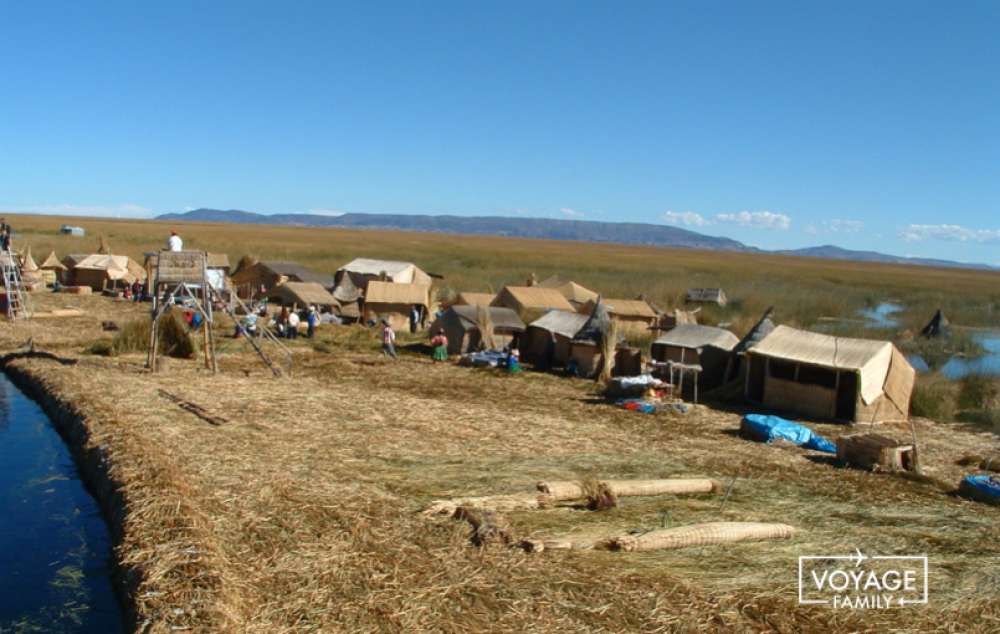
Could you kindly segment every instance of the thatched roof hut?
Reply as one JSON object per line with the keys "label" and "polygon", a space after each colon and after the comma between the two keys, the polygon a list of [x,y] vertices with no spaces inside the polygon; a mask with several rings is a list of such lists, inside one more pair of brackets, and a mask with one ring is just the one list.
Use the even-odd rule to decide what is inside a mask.
{"label": "thatched roof hut", "polygon": [[[580,310],[583,305],[588,302],[594,301],[598,298],[599,294],[571,280],[565,280],[558,276],[552,276],[544,280],[536,285],[541,288],[550,288],[558,291],[576,308]],[[584,311],[589,313],[589,309]]]}
{"label": "thatched roof hut", "polygon": [[370,281],[376,280],[387,281],[403,284],[417,284],[430,285],[432,281],[432,276],[421,269],[411,262],[362,258],[357,258],[340,267],[337,271],[336,276],[338,282],[345,276],[350,276],[357,287],[365,289]]}
{"label": "thatched roof hut", "polygon": [[715,387],[723,382],[732,350],[740,342],[734,333],[721,328],[692,324],[685,324],[677,327],[663,334],[654,341],[651,347],[651,357],[657,362],[671,362],[702,367],[698,379],[699,390]]}
{"label": "thatched roof hut", "polygon": [[908,416],[916,372],[903,355],[891,342],[846,338],[799,330],[780,325],[758,344],[747,350],[748,369],[745,391],[748,400],[775,409],[822,418],[858,422],[880,422],[890,420],[905,420]]}
{"label": "thatched roof hut", "polygon": [[411,310],[416,306],[419,310],[422,319],[428,313],[430,305],[430,285],[426,284],[396,283],[373,280],[369,282],[365,293],[364,308],[364,319],[369,320],[386,319],[394,329],[402,329],[407,327],[409,323]]}
{"label": "thatched roof hut", "polygon": [[340,305],[336,298],[317,282],[285,282],[272,289],[268,294],[268,300],[283,306],[298,308],[304,308],[308,306],[315,306],[321,311],[325,310],[332,311],[339,310]]}
{"label": "thatched roof hut", "polygon": [[489,311],[489,319],[492,326],[493,344],[500,347],[507,345],[517,335],[525,331],[525,325],[513,310],[501,307],[491,307],[480,305],[454,305],[446,311],[431,324],[430,331],[434,333],[443,328],[448,339],[448,354],[460,354],[478,350],[483,339],[482,327],[480,323],[480,311]]}
{"label": "thatched roof hut", "polygon": [[725,307],[728,301],[726,294],[721,288],[692,288],[687,291],[686,301],[692,303],[710,303]]}
{"label": "thatched roof hut", "polygon": [[[640,333],[648,330],[656,324],[657,318],[657,313],[649,303],[643,300],[603,299],[599,301],[605,305],[611,317],[618,322],[619,326],[624,330],[633,333]],[[589,313],[593,311],[597,300],[591,300],[582,305],[579,310],[583,313]]]}
{"label": "thatched roof hut", "polygon": [[536,365],[563,366],[568,361],[572,340],[588,321],[588,316],[573,311],[553,310],[529,324],[526,333],[526,340],[521,345],[522,356]]}
{"label": "thatched roof hut", "polygon": [[294,262],[276,261],[261,261],[247,267],[242,268],[232,275],[232,281],[233,285],[244,292],[251,291],[255,292],[263,288],[267,292],[286,282],[315,282],[326,288],[333,288],[333,280],[332,276],[314,272]]}
{"label": "thatched roof hut", "polygon": [[933,338],[943,336],[947,336],[950,332],[950,323],[943,313],[942,309],[938,309],[932,318],[928,323],[921,331],[921,336],[929,338]]}
{"label": "thatched roof hut", "polygon": [[576,309],[558,290],[536,286],[532,287],[507,286],[502,289],[489,305],[509,308],[516,311],[522,319],[526,319],[537,316],[549,310],[561,310],[572,312]]}
{"label": "thatched roof hut", "polygon": [[98,292],[108,288],[131,284],[137,280],[146,280],[146,272],[142,266],[127,256],[117,255],[91,254],[76,262],[70,271],[73,286],[88,286]]}
{"label": "thatched roof hut", "polygon": [[484,292],[474,292],[464,291],[459,293],[454,303],[457,305],[478,306],[476,305],[489,306],[495,297],[495,294]]}

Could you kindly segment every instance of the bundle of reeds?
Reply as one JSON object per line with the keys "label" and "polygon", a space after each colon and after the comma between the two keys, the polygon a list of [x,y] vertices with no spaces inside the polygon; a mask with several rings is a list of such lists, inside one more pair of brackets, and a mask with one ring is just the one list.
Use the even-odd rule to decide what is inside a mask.
{"label": "bundle of reeds", "polygon": [[549,495],[535,493],[522,493],[518,494],[456,498],[434,501],[421,512],[426,516],[446,515],[453,516],[460,507],[501,512],[523,510],[531,510],[545,508],[551,505],[553,501]]}
{"label": "bundle of reeds", "polygon": [[[166,310],[159,320],[159,353],[176,358],[194,358],[200,349],[196,338],[192,336],[178,309],[171,308]],[[146,352],[149,348],[149,335],[152,321],[147,318],[126,322],[116,334],[111,343],[112,354],[120,354],[132,352]]]}
{"label": "bundle of reeds", "polygon": [[488,306],[481,305],[477,305],[477,322],[479,327],[482,345],[485,350],[493,350],[497,348],[494,336],[494,324],[492,320],[491,314]]}
{"label": "bundle of reeds", "polygon": [[611,380],[615,354],[618,340],[618,322],[614,319],[610,319],[602,334],[601,341],[601,368],[597,375],[597,381],[606,385]]}
{"label": "bundle of reeds", "polygon": [[[603,481],[613,495],[617,497],[716,493],[722,491],[722,483],[716,480],[705,478],[685,478],[683,479],[622,480],[611,480]],[[537,484],[538,491],[550,496],[553,501],[565,501],[588,498],[588,488],[586,482],[558,481],[547,482],[543,481]]]}
{"label": "bundle of reeds", "polygon": [[635,552],[678,548],[739,542],[789,538],[795,535],[796,529],[789,525],[752,522],[713,522],[652,531],[639,535],[625,535],[614,538],[608,543],[610,549],[628,552]]}

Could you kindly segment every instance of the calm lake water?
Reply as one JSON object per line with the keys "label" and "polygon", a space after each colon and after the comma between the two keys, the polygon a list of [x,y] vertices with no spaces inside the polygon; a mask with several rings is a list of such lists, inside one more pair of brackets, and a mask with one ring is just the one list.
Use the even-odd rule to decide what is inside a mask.
{"label": "calm lake water", "polygon": [[96,502],[88,493],[80,480],[68,449],[42,410],[0,373],[0,632],[123,632],[123,624],[111,581],[111,543],[109,534]]}
{"label": "calm lake water", "polygon": [[982,356],[972,359],[967,359],[959,357],[954,357],[948,360],[941,368],[941,373],[949,378],[956,379],[972,374],[981,374],[1000,377],[1000,332],[993,332],[974,335],[974,339],[983,347],[986,353]]}
{"label": "calm lake water", "polygon": [[904,306],[890,302],[884,302],[871,309],[862,309],[859,314],[869,321],[866,327],[875,328],[892,328],[898,326],[898,320],[891,315],[902,311]]}

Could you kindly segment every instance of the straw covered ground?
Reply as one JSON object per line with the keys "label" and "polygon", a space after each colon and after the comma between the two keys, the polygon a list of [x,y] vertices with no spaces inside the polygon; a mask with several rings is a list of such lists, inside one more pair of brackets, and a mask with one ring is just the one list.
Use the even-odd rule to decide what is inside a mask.
{"label": "straw covered ground", "polygon": [[[963,456],[995,448],[996,437],[959,424],[916,421],[926,482],[840,468],[811,451],[749,443],[736,435],[741,413],[701,406],[688,416],[639,415],[600,403],[588,382],[529,372],[513,377],[441,364],[408,353],[395,363],[379,357],[376,340],[360,328],[326,327],[320,341],[295,343],[295,376],[277,380],[237,341],[223,339],[220,374],[212,376],[197,361],[170,359],[167,373],[146,373],[141,352],[105,357],[84,352],[108,336],[100,321],[143,319],[145,307],[98,297],[75,297],[36,293],[37,309],[83,307],[86,316],[39,319],[0,329],[3,352],[19,349],[30,338],[35,347],[78,362],[70,366],[39,358],[11,361],[86,418],[91,443],[102,447],[124,500],[124,530],[116,554],[124,569],[140,582],[130,598],[141,631],[457,631],[996,631],[1000,626],[1000,510],[950,496],[965,468],[955,465]],[[468,524],[419,514],[433,499],[532,491],[537,480],[688,477],[717,477],[731,492],[687,497],[623,498],[615,509],[597,512],[568,507],[505,514],[516,538],[601,534],[723,520],[781,522],[801,529],[792,540],[638,553],[592,551],[527,553],[515,548],[470,546]],[[796,605],[797,556],[855,551],[882,554],[927,554],[931,560],[930,606],[887,610],[850,611]],[[216,425],[179,406],[172,396],[197,405],[222,423]],[[834,425],[815,426],[831,438],[850,430]],[[888,429],[905,437],[910,429]]]}

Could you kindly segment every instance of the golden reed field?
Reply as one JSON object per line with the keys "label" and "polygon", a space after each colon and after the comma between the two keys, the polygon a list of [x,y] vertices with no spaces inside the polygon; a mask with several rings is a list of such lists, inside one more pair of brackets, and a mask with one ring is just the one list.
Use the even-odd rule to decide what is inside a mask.
{"label": "golden reed field", "polygon": [[[552,274],[562,275],[611,297],[633,297],[642,293],[665,309],[681,303],[685,289],[694,286],[723,286],[734,303],[731,314],[719,315],[738,326],[752,323],[767,306],[777,306],[780,321],[807,327],[820,316],[850,316],[859,308],[888,299],[905,300],[904,320],[920,326],[941,306],[954,322],[971,326],[996,325],[1000,317],[1000,272],[851,262],[781,256],[584,243],[388,231],[371,231],[271,226],[23,216],[6,215],[18,233],[16,244],[29,243],[38,258],[54,248],[58,254],[94,251],[102,235],[113,252],[141,259],[142,253],[162,247],[170,229],[179,229],[187,247],[227,253],[234,265],[246,253],[262,259],[292,260],[319,271],[331,272],[356,256],[414,261],[424,269],[445,276],[443,286],[455,290],[499,290],[504,284],[522,284],[533,272],[540,280]],[[63,223],[84,225],[89,234],[82,238],[59,235],[58,229]]]}
{"label": "golden reed field", "polygon": [[[742,406],[711,402],[683,415],[632,413],[604,401],[593,382],[530,371],[516,375],[433,363],[424,355],[404,351],[395,363],[380,356],[376,336],[360,326],[321,326],[317,339],[292,341],[293,376],[275,380],[221,316],[218,325],[220,373],[212,375],[198,359],[173,359],[155,375],[144,368],[145,352],[126,346],[94,346],[121,336],[103,331],[102,321],[113,321],[125,330],[148,321],[148,306],[105,298],[37,292],[32,298],[38,311],[80,307],[82,315],[0,325],[0,353],[18,353],[30,345],[52,357],[8,354],[6,370],[76,432],[70,439],[112,524],[126,612],[136,631],[315,632],[393,631],[618,632],[882,632],[891,631],[994,632],[1000,629],[1000,510],[953,495],[968,458],[995,450],[997,437],[982,425],[916,416],[911,426],[887,423],[879,432],[918,439],[924,475],[907,477],[849,469],[799,447],[753,443],[738,437]],[[8,216],[17,232],[15,247],[29,242],[36,257],[94,250],[101,234],[113,252],[135,256],[159,248],[173,226],[191,248],[288,260],[328,273],[357,256],[406,259],[444,277],[442,287],[480,291],[558,273],[615,298],[645,294],[664,308],[676,306],[687,286],[722,285],[734,302],[706,318],[730,323],[738,335],[772,304],[779,322],[808,326],[821,317],[846,317],[887,298],[908,306],[896,338],[904,338],[941,305],[956,324],[990,326],[1000,301],[1000,275],[988,272],[873,265],[757,255],[410,233]],[[929,604],[886,609],[855,610],[797,604],[797,560],[803,555],[850,554],[858,550],[885,555],[927,555],[929,563]],[[621,498],[615,508],[597,511],[565,503],[542,509],[515,508],[493,519],[507,539],[472,545],[469,523],[422,513],[433,501],[457,497],[531,493],[539,480],[712,478],[723,488],[695,495]],[[586,550],[528,552],[514,546],[522,540],[618,534],[716,521],[777,522],[796,527],[791,539],[637,552]],[[857,429],[818,422],[811,427],[832,439]],[[56,235],[63,221],[86,227],[84,239]],[[178,405],[177,399],[197,405],[212,421]]]}

